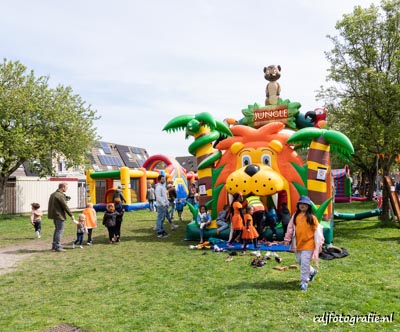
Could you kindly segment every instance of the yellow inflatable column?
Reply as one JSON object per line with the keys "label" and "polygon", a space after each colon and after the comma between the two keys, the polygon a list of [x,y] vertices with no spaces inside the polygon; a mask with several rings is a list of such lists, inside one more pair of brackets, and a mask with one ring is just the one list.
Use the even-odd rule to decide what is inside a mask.
{"label": "yellow inflatable column", "polygon": [[86,175],[86,191],[87,199],[86,197],[87,203],[97,204],[96,203],[96,182],[95,180],[91,178],[91,174],[95,171],[91,170],[87,170]]}
{"label": "yellow inflatable column", "polygon": [[127,167],[121,167],[120,170],[120,180],[123,194],[126,200],[126,204],[131,204],[131,200],[130,183],[130,179],[129,168]]}
{"label": "yellow inflatable column", "polygon": [[143,173],[143,175],[139,178],[140,196],[138,200],[140,202],[147,202],[147,197],[146,199],[147,193],[147,182],[146,169],[144,168],[139,168]]}

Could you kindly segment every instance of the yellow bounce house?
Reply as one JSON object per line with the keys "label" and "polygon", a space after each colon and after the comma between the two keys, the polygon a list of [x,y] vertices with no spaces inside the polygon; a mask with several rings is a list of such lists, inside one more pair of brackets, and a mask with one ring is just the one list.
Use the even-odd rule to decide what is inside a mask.
{"label": "yellow bounce house", "polygon": [[[91,170],[86,172],[87,191],[87,201],[93,204],[96,211],[105,211],[107,203],[113,202],[113,194],[116,189],[114,185],[114,180],[119,180],[121,187],[121,189],[126,201],[123,208],[127,211],[148,208],[148,203],[146,199],[147,191],[147,183],[148,179],[156,179],[160,173],[156,171],[149,171],[144,168],[134,169],[130,169],[127,167],[122,167],[118,170],[95,172]],[[101,180],[105,183],[105,187],[98,187],[97,182]]]}
{"label": "yellow bounce house", "polygon": [[[130,211],[148,208],[147,193],[148,186],[156,182],[159,175],[162,174],[166,176],[167,181],[173,184],[177,191],[177,198],[186,198],[188,193],[188,182],[194,181],[198,176],[192,172],[188,172],[175,160],[162,155],[155,155],[148,158],[143,164],[143,168],[130,169],[127,167],[122,167],[118,170],[104,171],[97,172],[90,170],[86,171],[87,193],[87,202],[93,204],[96,211],[105,211],[107,203],[113,202],[113,197],[116,187],[114,182],[118,181],[121,187],[122,193],[126,201],[123,205],[125,211]],[[161,165],[163,169],[158,169]]]}

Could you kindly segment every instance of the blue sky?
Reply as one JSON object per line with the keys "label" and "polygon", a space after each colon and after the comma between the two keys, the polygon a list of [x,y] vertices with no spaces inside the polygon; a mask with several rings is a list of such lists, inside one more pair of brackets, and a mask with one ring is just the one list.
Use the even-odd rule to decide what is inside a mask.
{"label": "blue sky", "polygon": [[116,0],[112,1],[96,0],[41,0],[31,1],[3,1],[0,25],[0,53],[3,58],[20,62],[35,72],[35,76],[50,76],[50,84],[69,86],[97,111],[101,118],[95,124],[102,139],[109,142],[146,148],[150,155],[163,154],[170,156],[188,155],[190,140],[184,140],[184,132],[169,134],[161,131],[165,124],[174,117],[183,114],[194,114],[207,111],[220,120],[230,117],[240,119],[242,109],[256,102],[263,105],[266,82],[263,76],[263,67],[272,64],[280,64],[282,68],[281,85],[283,98],[300,102],[304,112],[323,105],[315,100],[316,90],[325,84],[328,65],[323,52],[331,50],[333,46],[326,35],[337,35],[335,24],[345,14],[351,13],[355,5],[368,6],[379,1],[367,0],[251,0],[247,1],[233,0],[153,0]]}

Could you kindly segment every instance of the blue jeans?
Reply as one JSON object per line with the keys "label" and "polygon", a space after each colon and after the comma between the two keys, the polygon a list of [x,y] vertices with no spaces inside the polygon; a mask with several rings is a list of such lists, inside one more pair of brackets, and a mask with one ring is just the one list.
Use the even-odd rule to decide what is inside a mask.
{"label": "blue jeans", "polygon": [[62,236],[64,229],[64,220],[56,220],[58,219],[54,220],[54,224],[55,228],[53,236],[52,250],[53,249],[55,250],[62,249],[61,242]]}
{"label": "blue jeans", "polygon": [[77,238],[74,242],[74,244],[77,244],[79,241],[79,245],[82,245],[84,237],[84,233],[77,233]]}
{"label": "blue jeans", "polygon": [[219,225],[218,231],[221,232],[226,229],[227,229],[229,225],[227,225],[229,224],[221,220],[217,220],[216,223],[218,227]]}
{"label": "blue jeans", "polygon": [[151,212],[155,211],[154,200],[149,200],[149,209]]}
{"label": "blue jeans", "polygon": [[163,206],[158,205],[157,208],[157,219],[156,223],[157,233],[159,234],[164,232],[164,228],[163,224],[166,217],[168,213],[168,208]]}
{"label": "blue jeans", "polygon": [[171,221],[172,223],[172,219],[174,219],[175,206],[175,202],[170,202],[170,210],[168,211],[169,217],[169,218]]}

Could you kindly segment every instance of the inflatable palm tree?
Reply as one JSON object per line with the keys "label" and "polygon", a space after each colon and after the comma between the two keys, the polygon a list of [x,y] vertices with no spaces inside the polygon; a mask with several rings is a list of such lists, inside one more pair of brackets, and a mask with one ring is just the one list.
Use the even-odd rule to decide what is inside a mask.
{"label": "inflatable palm tree", "polygon": [[[297,144],[296,149],[303,148],[309,148],[307,162],[307,184],[308,194],[312,201],[318,206],[327,206],[327,201],[331,199],[332,195],[331,169],[330,156],[330,151],[337,154],[343,159],[348,160],[350,155],[354,153],[354,149],[350,140],[343,134],[338,131],[318,128],[304,128],[295,133],[289,138],[287,142]],[[332,204],[329,203],[328,212],[323,215],[323,220],[330,220],[332,211]]]}
{"label": "inflatable palm tree", "polygon": [[205,195],[200,195],[200,205],[209,203],[212,197],[212,169],[214,166],[214,162],[219,159],[220,155],[218,150],[216,153],[213,147],[213,142],[223,137],[233,136],[230,130],[223,122],[214,119],[214,118],[208,111],[194,115],[183,115],[176,117],[171,120],[164,126],[163,130],[168,132],[181,130],[185,130],[187,139],[190,135],[194,137],[194,142],[189,145],[189,153],[193,155],[197,158],[198,170],[198,179],[199,185],[205,189]]}

